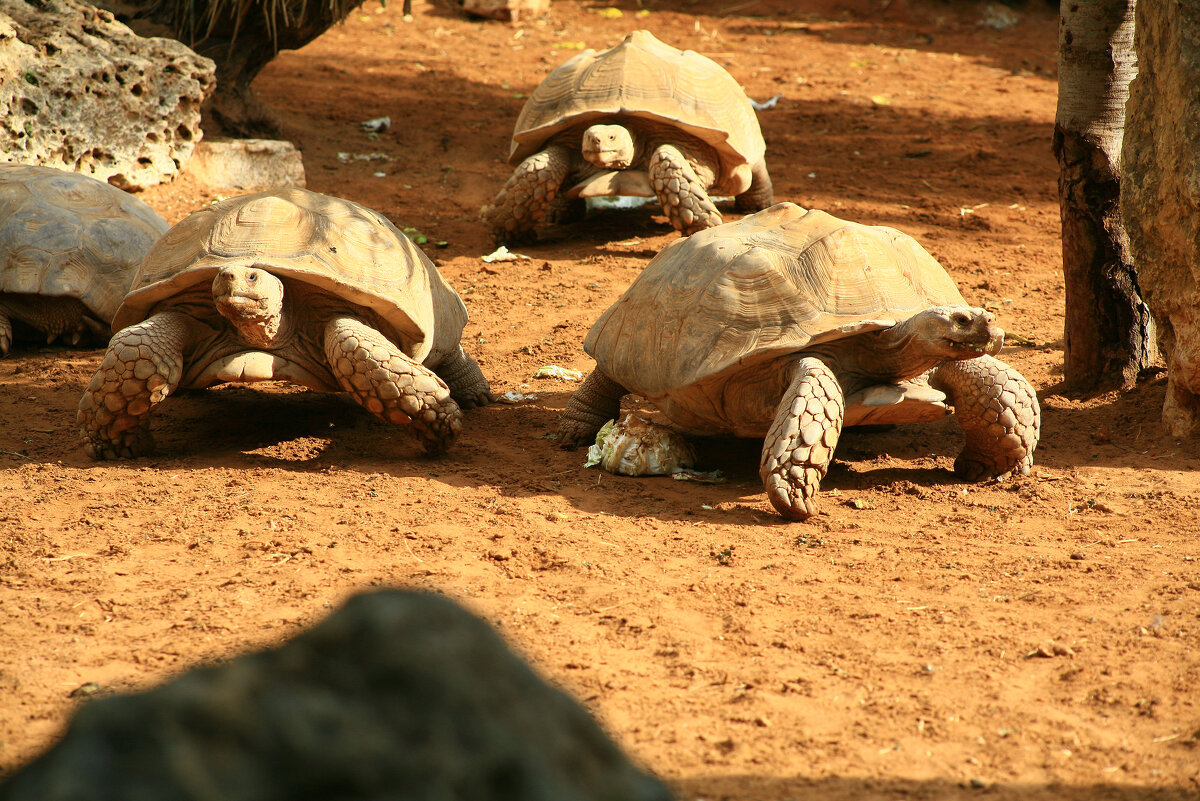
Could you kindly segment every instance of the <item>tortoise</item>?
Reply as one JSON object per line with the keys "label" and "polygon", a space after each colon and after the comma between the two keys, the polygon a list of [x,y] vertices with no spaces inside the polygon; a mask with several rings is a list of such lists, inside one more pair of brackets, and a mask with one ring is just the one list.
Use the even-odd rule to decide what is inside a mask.
{"label": "tortoise", "polygon": [[508,162],[516,169],[484,215],[498,243],[532,239],[534,225],[550,212],[556,220],[577,216],[585,198],[610,195],[657,196],[672,226],[685,235],[720,224],[723,218],[709,195],[734,195],[736,209],[745,212],[761,210],[775,202],[765,159],[765,145],[752,104],[735,79],[714,61],[691,50],[683,51],[661,42],[646,30],[630,33],[619,45],[601,52],[586,49],[553,71],[528,98],[516,122]]}
{"label": "tortoise", "polygon": [[88,176],[36,165],[0,164],[0,358],[9,352],[14,338],[13,322],[41,333],[49,344],[62,337],[73,346],[90,339],[102,342],[109,334],[109,324],[126,291],[143,256],[170,225],[149,206],[127,192]]}
{"label": "tortoise", "polygon": [[290,187],[231,198],[194,212],[169,230],[148,253],[113,321],[114,333],[102,363],[79,401],[78,418],[85,449],[93,458],[137,457],[154,449],[149,426],[152,407],[178,388],[205,388],[219,383],[285,380],[321,391],[347,391],[373,414],[387,422],[412,425],[430,454],[449,448],[462,424],[462,408],[488,403],[491,391],[476,362],[459,345],[467,318],[466,307],[426,255],[381,214],[354,202]]}
{"label": "tortoise", "polygon": [[621,397],[630,392],[644,396],[678,426],[689,432],[765,438],[759,470],[770,502],[785,517],[803,521],[817,512],[815,497],[844,426],[916,422],[944,417],[952,408],[965,434],[965,446],[955,460],[954,473],[971,481],[1028,473],[1040,432],[1040,411],[1034,389],[1016,370],[995,358],[1004,340],[991,312],[968,306],[946,270],[912,238],[893,228],[858,224],[789,203],[782,204],[672,243],[655,256],[626,292],[596,322],[585,339],[584,349],[596,359],[596,368],[569,401],[560,420],[558,439],[566,447],[591,439],[604,422],[619,415]]}

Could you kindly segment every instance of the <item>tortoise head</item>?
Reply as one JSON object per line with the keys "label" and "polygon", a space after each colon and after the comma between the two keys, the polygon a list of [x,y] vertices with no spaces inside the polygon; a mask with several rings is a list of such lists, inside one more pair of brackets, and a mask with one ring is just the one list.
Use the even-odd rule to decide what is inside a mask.
{"label": "tortoise head", "polygon": [[933,355],[946,359],[967,359],[986,354],[993,355],[1000,351],[1004,340],[1004,330],[995,324],[995,316],[984,309],[965,306],[937,306],[924,310],[908,320],[917,341]]}
{"label": "tortoise head", "polygon": [[612,124],[608,125],[599,124],[591,126],[584,131],[582,138],[582,155],[589,162],[601,168],[616,170],[626,169],[632,163],[635,153],[635,147],[632,135],[624,126]]}
{"label": "tortoise head", "polygon": [[213,300],[219,313],[233,324],[244,341],[255,348],[271,347],[279,338],[283,320],[284,285],[280,279],[261,267],[251,266],[225,266],[217,273],[212,285]]}

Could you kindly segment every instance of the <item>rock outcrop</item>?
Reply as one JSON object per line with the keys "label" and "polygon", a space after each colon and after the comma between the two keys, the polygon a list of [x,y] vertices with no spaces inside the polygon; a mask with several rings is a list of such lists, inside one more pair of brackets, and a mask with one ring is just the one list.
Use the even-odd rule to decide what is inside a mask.
{"label": "rock outcrop", "polygon": [[88,175],[127,190],[137,190],[173,179],[201,137],[201,106],[214,87],[215,64],[172,39],[139,37],[108,13],[75,0],[6,0],[0,4],[0,75],[9,76],[0,86],[0,157],[7,161],[48,166]]}
{"label": "rock outcrop", "polygon": [[1131,82],[1122,152],[1121,209],[1143,298],[1155,318],[1160,350],[1168,362],[1168,387],[1163,412],[1164,425],[1171,434],[1182,437],[1200,435],[1200,125],[1196,89],[1200,84],[1200,40],[1194,34],[1200,27],[1200,0],[1182,0],[1176,3],[1138,3],[1136,11],[1136,51],[1139,59],[1138,76]]}
{"label": "rock outcrop", "polygon": [[149,693],[92,700],[79,711],[62,741],[0,786],[0,801],[128,801],[132,799],[222,799],[229,801],[436,799],[483,801],[670,801],[666,787],[633,766],[579,704],[535,675],[485,623],[438,595],[386,591],[357,597],[324,622],[277,649],[243,656],[223,666],[197,669]]}

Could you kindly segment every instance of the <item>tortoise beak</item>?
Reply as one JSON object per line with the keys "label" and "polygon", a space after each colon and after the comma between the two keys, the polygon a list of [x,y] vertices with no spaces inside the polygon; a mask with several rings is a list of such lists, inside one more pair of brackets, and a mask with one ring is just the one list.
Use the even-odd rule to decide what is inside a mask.
{"label": "tortoise beak", "polygon": [[1001,351],[1004,343],[1004,330],[998,326],[991,326],[992,336],[989,341],[988,345],[985,346],[985,352],[989,355],[995,355]]}
{"label": "tortoise beak", "polygon": [[994,355],[1000,351],[1003,345],[1004,337],[1004,330],[995,323],[995,315],[983,309],[953,311],[950,316],[951,330],[949,338],[957,349],[964,350],[976,355]]}

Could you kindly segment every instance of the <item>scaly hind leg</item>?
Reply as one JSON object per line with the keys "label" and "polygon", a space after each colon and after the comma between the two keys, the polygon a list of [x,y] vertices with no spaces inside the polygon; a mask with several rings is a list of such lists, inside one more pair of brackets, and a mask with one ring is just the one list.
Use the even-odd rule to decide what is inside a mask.
{"label": "scaly hind leg", "polygon": [[11,348],[13,339],[13,333],[12,324],[10,319],[3,304],[3,298],[0,296],[0,357],[6,356]]}
{"label": "scaly hind leg", "polygon": [[844,401],[842,389],[834,373],[819,359],[808,357],[797,361],[791,383],[780,402],[776,415],[764,441],[760,467],[760,474],[770,502],[785,518],[804,521],[818,512],[815,498],[820,482],[826,474],[839,438],[844,416]]}
{"label": "scaly hind leg", "polygon": [[491,402],[493,398],[489,384],[479,367],[478,363],[460,347],[456,352],[449,355],[438,365],[436,371],[449,388],[451,396],[464,410],[486,405]]}
{"label": "scaly hind leg", "polygon": [[109,335],[108,325],[94,317],[85,304],[77,298],[64,296],[47,296],[24,293],[0,293],[0,356],[5,356],[11,347],[13,338],[12,320],[17,320],[46,335],[46,344],[52,344],[61,336],[71,345],[77,345],[85,339],[93,336],[101,342]]}
{"label": "scaly hind leg", "polygon": [[721,224],[723,218],[706,191],[712,183],[711,174],[706,181],[696,171],[680,149],[673,145],[665,144],[657,147],[650,157],[647,172],[664,211],[673,227],[685,236]]}
{"label": "scaly hind leg", "polygon": [[572,154],[566,147],[552,146],[528,157],[519,165],[494,199],[486,214],[486,221],[491,230],[496,244],[513,243],[535,239],[533,228],[549,210],[571,168]]}
{"label": "scaly hind leg", "polygon": [[549,206],[544,218],[547,223],[556,224],[567,224],[577,222],[586,218],[588,209],[586,199],[577,197],[569,197],[559,194]]}
{"label": "scaly hind leg", "polygon": [[969,481],[1006,477],[1013,473],[1024,475],[1029,473],[1040,432],[1040,409],[1034,389],[1020,373],[1000,360],[985,355],[977,358],[943,363],[930,372],[930,385],[945,392],[955,409],[955,414],[966,437],[966,444],[955,462],[954,473]]}
{"label": "scaly hind leg", "polygon": [[412,425],[422,439],[426,451],[431,454],[442,452],[452,445],[462,425],[462,413],[445,383],[433,372],[405,354],[379,331],[352,317],[337,317],[326,323],[324,348],[330,368],[342,387],[370,412],[386,422]]}
{"label": "scaly hind leg", "polygon": [[628,391],[596,368],[571,396],[560,418],[557,439],[562,447],[572,447],[594,440],[597,433],[606,422],[619,417],[621,399]]}
{"label": "scaly hind leg", "polygon": [[155,445],[150,430],[151,409],[176,389],[181,379],[185,348],[192,335],[192,319],[179,312],[166,311],[155,315],[142,322],[125,328],[113,335],[101,365],[91,380],[78,405],[77,418],[85,450],[93,459],[133,458],[151,453]]}
{"label": "scaly hind leg", "polygon": [[774,205],[773,185],[764,160],[752,166],[752,181],[747,190],[735,198],[735,207],[739,212],[750,213],[759,211]]}

